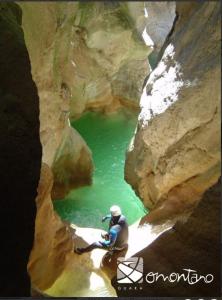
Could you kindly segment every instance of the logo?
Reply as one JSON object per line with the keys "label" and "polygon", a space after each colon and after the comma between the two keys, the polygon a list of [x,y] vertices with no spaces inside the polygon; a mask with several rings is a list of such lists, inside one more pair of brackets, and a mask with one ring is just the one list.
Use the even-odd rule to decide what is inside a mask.
{"label": "logo", "polygon": [[143,258],[139,257],[133,257],[126,259],[123,257],[119,257],[117,261],[117,282],[120,283],[142,283],[143,281]]}

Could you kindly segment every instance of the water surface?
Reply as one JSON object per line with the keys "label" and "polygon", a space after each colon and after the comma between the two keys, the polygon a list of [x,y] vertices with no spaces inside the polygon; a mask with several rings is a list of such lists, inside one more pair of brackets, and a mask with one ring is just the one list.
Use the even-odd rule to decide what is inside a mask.
{"label": "water surface", "polygon": [[93,185],[73,190],[67,195],[65,199],[54,201],[54,207],[63,220],[67,220],[80,226],[99,228],[105,228],[108,226],[100,222],[102,216],[108,213],[110,206],[116,204],[120,206],[130,225],[139,218],[147,213],[144,208],[142,203],[130,186],[124,181],[124,172],[125,152],[134,133],[137,120],[137,116],[133,114],[129,113],[128,114],[121,112],[106,116],[102,114],[93,112],[88,112],[76,121],[72,122],[72,126],[78,131],[85,140],[92,151],[95,168],[93,178]]}

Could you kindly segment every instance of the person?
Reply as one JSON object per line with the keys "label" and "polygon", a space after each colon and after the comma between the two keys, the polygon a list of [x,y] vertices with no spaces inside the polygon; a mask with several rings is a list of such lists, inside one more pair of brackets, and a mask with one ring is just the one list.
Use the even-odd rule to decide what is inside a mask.
{"label": "person", "polygon": [[124,215],[122,215],[120,207],[116,205],[115,205],[110,208],[110,214],[109,214],[102,218],[102,222],[104,222],[108,219],[110,219],[108,232],[102,235],[103,240],[101,241],[97,241],[88,246],[84,248],[76,248],[75,251],[77,254],[81,254],[87,252],[89,252],[95,249],[103,249],[111,251],[115,250],[120,251],[128,247],[128,225],[126,219]]}

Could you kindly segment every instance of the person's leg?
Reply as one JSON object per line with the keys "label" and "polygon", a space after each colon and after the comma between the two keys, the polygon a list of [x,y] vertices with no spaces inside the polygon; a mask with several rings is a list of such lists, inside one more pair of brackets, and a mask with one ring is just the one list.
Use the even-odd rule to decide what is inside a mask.
{"label": "person's leg", "polygon": [[98,241],[96,242],[95,242],[85,248],[81,248],[83,249],[83,252],[89,252],[95,249],[99,248],[100,249],[104,248],[104,246]]}
{"label": "person's leg", "polygon": [[95,242],[88,246],[84,248],[77,248],[75,252],[79,254],[86,253],[84,252],[89,252],[95,249],[105,249],[105,247],[101,244],[102,243],[98,241],[96,242]]}

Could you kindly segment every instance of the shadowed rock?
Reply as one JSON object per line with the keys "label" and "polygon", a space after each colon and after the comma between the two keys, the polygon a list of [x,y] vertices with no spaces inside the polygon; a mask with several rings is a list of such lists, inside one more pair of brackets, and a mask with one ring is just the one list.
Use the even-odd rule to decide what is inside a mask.
{"label": "shadowed rock", "polygon": [[30,252],[33,244],[34,234],[34,227],[36,210],[35,203],[36,192],[39,178],[41,161],[41,148],[39,136],[39,100],[36,86],[32,79],[30,63],[27,49],[25,45],[21,23],[22,12],[16,3],[1,3],[0,6],[0,168],[1,198],[0,219],[1,223],[0,230],[1,239],[0,254],[0,268],[1,272],[0,289],[0,297],[6,297],[13,296],[19,297],[30,296],[30,281],[27,272],[27,265]]}

